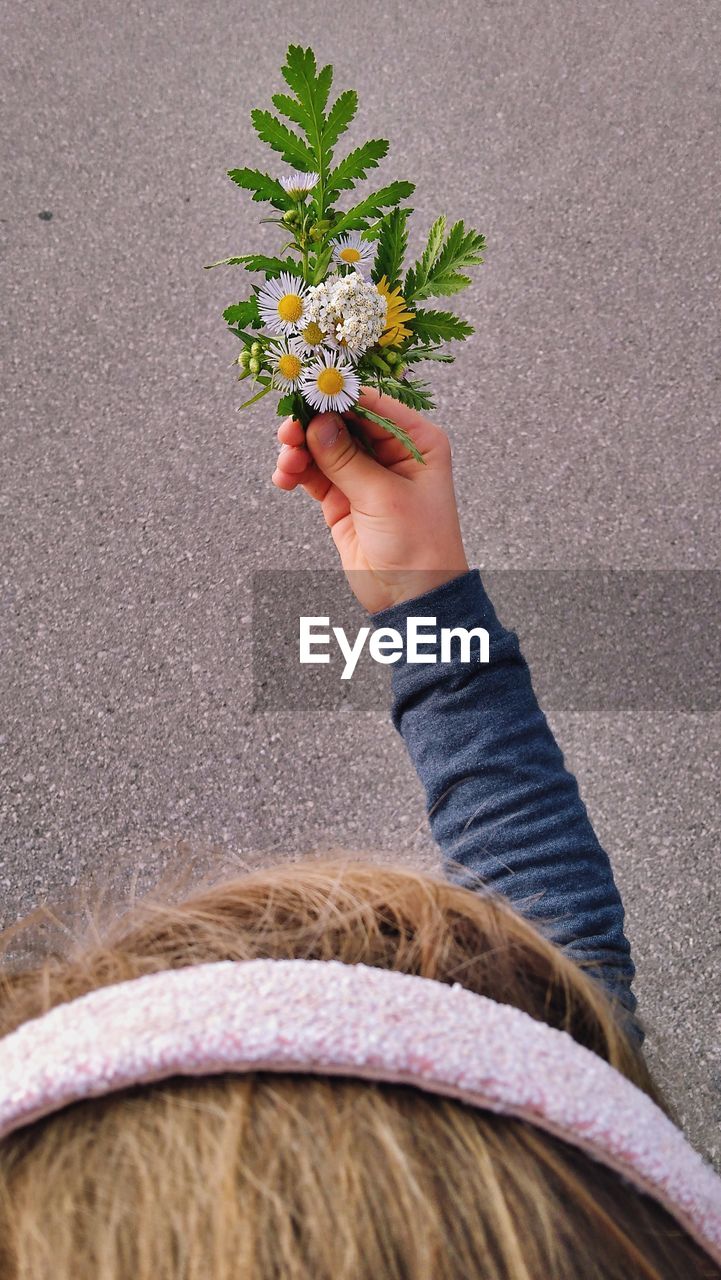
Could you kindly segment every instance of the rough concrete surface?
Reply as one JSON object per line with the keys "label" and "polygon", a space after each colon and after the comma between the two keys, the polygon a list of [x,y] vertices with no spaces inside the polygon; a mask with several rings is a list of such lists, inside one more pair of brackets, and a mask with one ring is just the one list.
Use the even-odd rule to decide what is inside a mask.
{"label": "rough concrete surface", "polygon": [[[380,175],[416,181],[411,250],[438,212],[465,219],[488,236],[487,262],[461,303],[477,327],[453,368],[437,370],[438,415],[452,435],[457,488],[469,560],[482,568],[719,568],[719,66],[721,10],[700,0],[613,2],[454,0],[444,4],[326,6],[162,0],[149,5],[32,0],[5,8],[2,95],[3,384],[0,723],[0,882],[4,920],[96,877],[118,895],[167,867],[230,853],[243,865],[334,845],[434,866],[420,788],[385,711],[302,713],[252,711],[250,582],[256,568],[335,567],[335,550],[318,512],[303,493],[283,494],[269,485],[276,452],[273,408],[236,414],[240,391],[228,366],[238,350],[221,310],[243,295],[243,271],[202,266],[234,253],[272,248],[276,228],[257,224],[260,209],[224,175],[231,166],[273,164],[248,123],[252,106],[269,106],[288,41],[308,43],[336,67],[336,86],[358,88],[361,104],[349,145],[378,134],[392,141]],[[696,1145],[720,1164],[718,715],[648,708],[553,715],[553,723],[615,869],[625,901],[651,1060]]]}

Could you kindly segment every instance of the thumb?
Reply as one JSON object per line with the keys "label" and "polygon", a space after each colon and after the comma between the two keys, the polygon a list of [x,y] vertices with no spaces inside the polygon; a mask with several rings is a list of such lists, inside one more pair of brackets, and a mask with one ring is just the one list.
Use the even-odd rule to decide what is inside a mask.
{"label": "thumb", "polygon": [[365,500],[382,485],[389,476],[387,470],[362,449],[350,433],[341,416],[334,411],[316,415],[311,421],[306,431],[306,445],[318,467],[353,504]]}

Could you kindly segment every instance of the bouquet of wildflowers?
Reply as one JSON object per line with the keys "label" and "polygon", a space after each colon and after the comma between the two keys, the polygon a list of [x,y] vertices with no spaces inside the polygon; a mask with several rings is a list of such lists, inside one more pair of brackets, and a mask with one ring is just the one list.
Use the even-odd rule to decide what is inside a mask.
{"label": "bouquet of wildflowers", "polygon": [[276,257],[254,254],[229,257],[208,267],[236,264],[265,279],[251,286],[251,297],[227,307],[223,318],[242,344],[237,360],[241,379],[251,379],[254,394],[238,408],[247,408],[272,391],[280,391],[278,414],[293,417],[306,427],[315,413],[330,410],[353,414],[348,426],[369,449],[358,420],[370,419],[398,437],[419,461],[424,461],[410,437],[397,424],[358,404],[361,388],[370,386],[418,410],[434,408],[428,386],[415,375],[415,366],[425,361],[453,362],[443,345],[451,340],[465,340],[474,329],[456,314],[422,305],[428,299],[455,294],[471,283],[466,269],[483,261],[484,237],[458,221],[448,229],[444,215],[434,221],[420,259],[404,271],[410,209],[405,203],[415,190],[409,181],[394,181],[366,195],[346,209],[339,207],[386,155],[389,142],[373,138],[337,160],[333,148],[352,121],[357,108],[357,92],[346,89],[328,106],[334,70],[330,64],[318,70],[313,49],[290,45],[282,74],[291,93],[276,93],[271,99],[278,114],[257,109],[250,113],[255,130],[292,170],[280,177],[245,167],[227,171],[233,182],[252,193],[253,200],[268,203],[285,240]]}

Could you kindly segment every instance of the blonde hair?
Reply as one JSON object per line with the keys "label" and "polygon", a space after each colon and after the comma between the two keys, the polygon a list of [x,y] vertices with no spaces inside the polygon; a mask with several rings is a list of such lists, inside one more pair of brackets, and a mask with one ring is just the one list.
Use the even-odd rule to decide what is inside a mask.
{"label": "blonde hair", "polygon": [[[404,1086],[302,1076],[258,1073],[162,1082],[75,1104],[0,1141],[0,1280],[378,1280],[692,1280],[721,1274],[662,1209],[591,1158],[522,1121],[484,1112]],[[457,982],[561,1028],[599,1054],[667,1109],[639,1050],[628,1040],[602,987],[500,899],[399,867],[329,857],[288,863],[205,887],[175,905],[146,899],[91,937],[34,962],[6,963],[0,974],[0,1036],[52,1007],[96,988],[160,970],[221,959],[306,957],[372,965]],[[6,931],[6,947],[27,935],[26,927]]]}

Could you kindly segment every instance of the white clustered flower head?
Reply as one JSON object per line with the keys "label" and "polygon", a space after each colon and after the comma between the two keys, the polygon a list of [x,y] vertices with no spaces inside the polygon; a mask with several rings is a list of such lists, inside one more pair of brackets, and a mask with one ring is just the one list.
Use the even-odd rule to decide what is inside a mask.
{"label": "white clustered flower head", "polygon": [[308,290],[303,319],[304,325],[313,322],[328,335],[326,340],[330,346],[337,347],[350,356],[357,357],[379,340],[384,330],[387,312],[387,301],[373,283],[364,280],[357,272],[344,276],[333,276]]}
{"label": "white clustered flower head", "polygon": [[317,184],[319,176],[317,173],[302,173],[294,170],[289,176],[280,178],[281,185],[288,195],[296,199],[303,197]]}
{"label": "white clustered flower head", "polygon": [[311,406],[321,412],[332,410],[342,412],[348,409],[357,402],[360,394],[360,381],[350,362],[346,361],[340,351],[331,351],[325,350],[320,357],[312,361],[307,367],[301,383],[301,391],[304,398]]}
{"label": "white clustered flower head", "polygon": [[298,390],[306,365],[304,358],[304,344],[299,338],[286,336],[279,339],[275,339],[272,346],[267,350],[273,370],[273,382],[275,386],[286,392]]}
{"label": "white clustered flower head", "polygon": [[285,272],[278,278],[268,279],[258,292],[258,309],[265,325],[274,333],[290,334],[295,332],[301,320],[305,323],[307,286],[301,278]]}
{"label": "white clustered flower head", "polygon": [[353,231],[342,236],[334,242],[333,256],[336,263],[351,266],[363,275],[370,270],[375,257],[375,248],[357,231]]}

